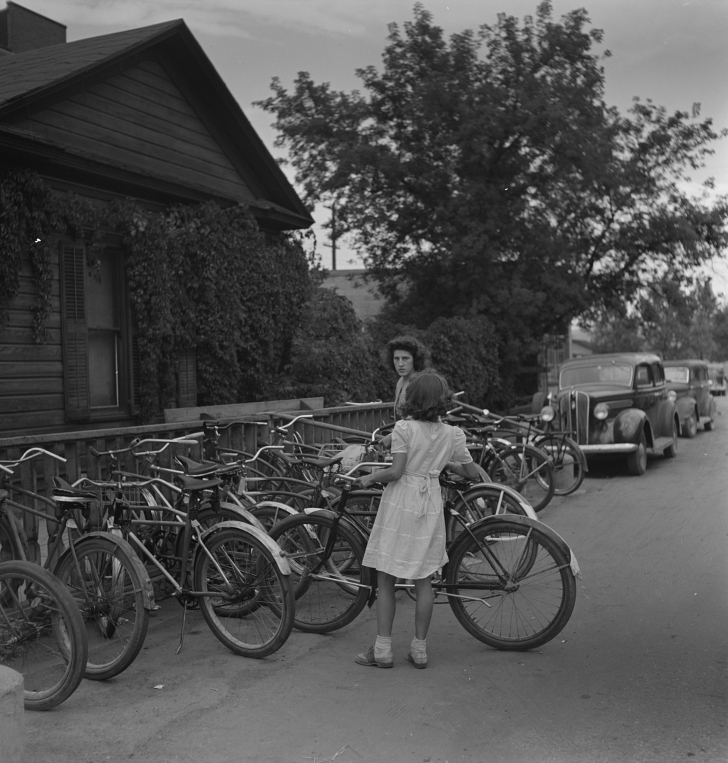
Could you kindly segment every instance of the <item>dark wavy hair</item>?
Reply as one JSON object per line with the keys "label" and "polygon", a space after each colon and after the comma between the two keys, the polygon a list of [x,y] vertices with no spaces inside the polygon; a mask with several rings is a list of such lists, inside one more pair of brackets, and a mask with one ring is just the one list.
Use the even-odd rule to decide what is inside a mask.
{"label": "dark wavy hair", "polygon": [[413,376],[407,388],[405,403],[403,407],[403,415],[413,419],[434,422],[444,415],[452,404],[452,396],[447,382],[443,376],[433,370],[425,370]]}
{"label": "dark wavy hair", "polygon": [[394,338],[387,343],[386,348],[389,366],[392,367],[394,354],[396,350],[403,350],[409,353],[413,356],[413,371],[418,372],[424,370],[429,360],[429,352],[423,343],[411,336],[403,335]]}

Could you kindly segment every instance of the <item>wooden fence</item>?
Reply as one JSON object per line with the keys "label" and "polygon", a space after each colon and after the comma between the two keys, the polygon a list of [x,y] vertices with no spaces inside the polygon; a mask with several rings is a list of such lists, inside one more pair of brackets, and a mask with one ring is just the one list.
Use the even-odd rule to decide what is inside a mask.
{"label": "wooden fence", "polygon": [[[177,453],[195,458],[202,457],[201,433],[203,421],[198,420],[111,429],[0,438],[0,461],[18,460],[28,448],[39,447],[65,458],[63,462],[49,456],[38,457],[19,466],[6,484],[11,494],[10,509],[21,519],[31,547],[31,556],[36,557],[40,552],[39,543],[50,528],[41,526],[42,521],[36,516],[13,507],[13,503],[25,505],[48,514],[53,512],[51,497],[54,476],[59,476],[72,483],[84,476],[99,480],[109,478],[111,469],[108,457],[97,458],[90,449],[101,452],[129,447],[134,440],[153,438],[162,439],[179,438],[188,435],[198,435],[196,445],[179,445],[166,449],[159,462],[160,466],[172,467],[173,456]],[[220,424],[231,424],[220,431],[220,445],[254,454],[260,445],[271,442],[273,426],[288,423],[294,418],[303,414],[311,418],[299,418],[292,426],[308,444],[325,444],[350,435],[373,432],[377,428],[393,421],[393,403],[372,403],[306,411],[265,411],[230,422],[221,420]],[[131,453],[121,454],[117,468],[136,473],[139,464]],[[21,491],[27,491],[36,495],[30,497]]]}

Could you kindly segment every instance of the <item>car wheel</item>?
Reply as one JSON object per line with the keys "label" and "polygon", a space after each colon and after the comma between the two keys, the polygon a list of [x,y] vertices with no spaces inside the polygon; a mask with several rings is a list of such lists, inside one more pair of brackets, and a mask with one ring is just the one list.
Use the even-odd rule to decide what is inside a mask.
{"label": "car wheel", "polygon": [[640,437],[640,439],[637,450],[628,455],[627,462],[629,473],[635,476],[639,476],[645,473],[647,465],[647,458],[646,439],[644,433]]}
{"label": "car wheel", "polygon": [[678,437],[677,424],[673,418],[672,433],[672,442],[669,446],[664,449],[663,453],[664,457],[669,459],[673,458],[677,455],[678,441]]}
{"label": "car wheel", "polygon": [[684,436],[691,439],[695,437],[697,433],[697,421],[694,413],[692,413],[685,422],[683,429]]}
{"label": "car wheel", "polygon": [[704,430],[709,431],[713,430],[715,422],[716,414],[716,404],[714,400],[711,400],[709,412],[710,419],[704,423]]}

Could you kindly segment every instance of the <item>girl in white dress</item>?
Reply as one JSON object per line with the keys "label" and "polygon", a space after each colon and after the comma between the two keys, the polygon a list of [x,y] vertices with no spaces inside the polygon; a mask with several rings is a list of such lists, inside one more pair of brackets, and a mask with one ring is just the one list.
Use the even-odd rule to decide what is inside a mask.
{"label": "girl in white dress", "polygon": [[430,576],[447,562],[444,516],[438,476],[446,465],[461,476],[477,481],[479,474],[465,445],[465,435],[461,429],[441,422],[440,418],[452,402],[448,385],[443,377],[430,370],[413,376],[409,384],[404,412],[407,418],[396,423],[392,436],[392,465],[363,477],[358,481],[363,488],[375,483],[388,483],[383,494],[362,564],[377,568],[377,639],[373,647],[356,657],[356,662],[366,666],[392,667],[391,631],[396,608],[395,585],[397,578],[412,579],[416,590],[415,633],[407,659],[420,669],[427,666],[426,637],[432,614],[434,599]]}

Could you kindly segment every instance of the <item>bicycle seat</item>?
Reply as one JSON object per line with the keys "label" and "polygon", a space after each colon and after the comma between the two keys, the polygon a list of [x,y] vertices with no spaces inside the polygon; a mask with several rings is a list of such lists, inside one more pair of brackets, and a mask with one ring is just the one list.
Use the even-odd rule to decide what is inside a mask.
{"label": "bicycle seat", "polygon": [[79,489],[75,487],[62,478],[54,475],[53,479],[55,487],[51,490],[55,500],[64,501],[71,500],[85,502],[92,500],[96,500],[98,497],[96,493]]}
{"label": "bicycle seat", "polygon": [[184,456],[176,455],[175,457],[182,467],[187,475],[195,477],[199,477],[208,476],[215,473],[221,469],[221,464],[212,462],[201,463]]}
{"label": "bicycle seat", "polygon": [[181,486],[184,491],[190,492],[194,492],[211,489],[219,486],[222,484],[222,480],[218,479],[205,480],[201,479],[196,479],[190,476],[184,475],[176,475],[175,479]]}

